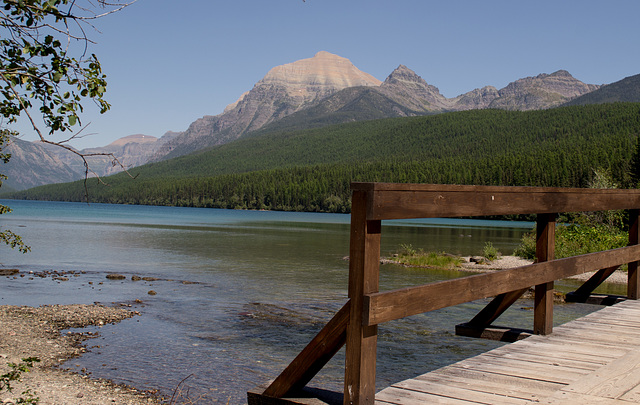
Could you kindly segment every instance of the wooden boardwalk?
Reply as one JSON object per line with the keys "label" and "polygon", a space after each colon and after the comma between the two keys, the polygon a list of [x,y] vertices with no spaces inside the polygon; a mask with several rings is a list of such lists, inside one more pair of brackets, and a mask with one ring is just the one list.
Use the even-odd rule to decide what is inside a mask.
{"label": "wooden boardwalk", "polygon": [[376,404],[528,404],[533,402],[543,404],[600,404],[604,405],[640,403],[640,301],[628,300],[600,310],[561,326],[555,327],[553,333],[545,336],[535,335],[417,377],[394,384],[376,394]]}
{"label": "wooden boardwalk", "polygon": [[[249,405],[305,403],[309,404],[318,402],[289,400],[299,393],[342,347],[346,345],[344,384],[341,403],[348,405],[440,403],[459,404],[543,403],[606,404],[640,403],[640,303],[640,225],[640,190],[585,189],[374,183],[352,183],[352,203],[350,235],[348,301],[310,342],[269,385],[248,393]],[[536,213],[536,264],[386,291],[379,291],[380,247],[383,221],[396,219],[489,216]],[[460,333],[479,334],[487,328],[534,285],[533,336],[521,341],[387,388],[376,394],[376,363],[378,324],[485,298],[494,297],[473,319],[458,328]],[[555,230],[558,213],[569,212],[628,210],[629,244],[624,247],[555,260]],[[627,301],[557,328],[553,327],[553,295],[554,281],[593,271],[594,275],[573,293],[575,301],[589,298],[592,292],[618,268],[628,264]]]}

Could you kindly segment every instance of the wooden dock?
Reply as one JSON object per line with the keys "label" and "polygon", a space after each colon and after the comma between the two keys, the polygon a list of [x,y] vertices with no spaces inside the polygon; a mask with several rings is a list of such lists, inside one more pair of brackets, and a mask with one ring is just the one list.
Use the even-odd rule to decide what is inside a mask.
{"label": "wooden dock", "polygon": [[[348,301],[270,385],[248,392],[249,405],[284,404],[316,404],[322,393],[310,394],[312,398],[298,398],[310,381],[342,347],[346,345],[345,358],[344,391],[338,401],[346,405],[447,403],[451,404],[513,404],[535,402],[551,404],[605,404],[640,403],[640,303],[640,190],[547,188],[375,183],[352,183],[352,206],[350,235]],[[488,216],[536,213],[536,262],[530,265],[387,291],[379,291],[380,245],[383,221],[397,219]],[[456,327],[456,334],[503,339],[514,336],[506,329],[500,330],[492,324],[533,285],[534,289],[533,327],[527,339],[384,389],[377,394],[375,385],[378,324],[485,298],[494,297],[473,319]],[[559,259],[555,259],[555,231],[558,214],[568,212],[622,210],[628,211],[629,243],[624,247]],[[554,281],[589,272],[596,273],[570,296],[577,302],[589,300],[594,290],[622,265],[627,265],[627,301],[556,328],[553,324]]]}
{"label": "wooden dock", "polygon": [[535,335],[417,377],[394,384],[376,394],[376,404],[528,404],[533,402],[543,404],[600,404],[604,405],[640,403],[640,301],[628,300],[600,310],[561,326],[555,327],[553,333],[545,336]]}

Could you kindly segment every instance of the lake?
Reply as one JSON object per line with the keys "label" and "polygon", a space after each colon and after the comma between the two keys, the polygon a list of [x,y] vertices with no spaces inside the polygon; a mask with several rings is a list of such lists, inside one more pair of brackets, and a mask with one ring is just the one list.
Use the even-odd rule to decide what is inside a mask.
{"label": "lake", "polygon": [[[99,331],[101,337],[87,341],[88,353],[61,366],[78,372],[84,368],[94,377],[106,378],[142,389],[157,389],[169,396],[183,378],[191,399],[201,398],[202,403],[246,403],[246,391],[275,378],[346,301],[348,272],[349,215],[283,212],[271,212],[6,200],[0,202],[13,208],[13,213],[0,216],[0,225],[20,234],[33,251],[25,255],[1,246],[0,267],[20,269],[22,273],[50,270],[78,272],[67,281],[36,277],[0,278],[0,305],[30,305],[84,303],[123,303],[143,314],[117,324],[85,330]],[[379,329],[377,388],[497,347],[501,343],[454,336],[454,325],[470,320],[487,301],[483,300],[383,324]],[[396,252],[401,244],[462,255],[479,255],[488,241],[504,254],[511,254],[523,234],[532,228],[533,223],[455,219],[383,221],[381,249],[383,256]],[[382,290],[468,275],[462,272],[415,269],[383,264],[379,283]],[[340,352],[310,385],[341,390],[344,351]],[[498,323],[528,328],[532,325],[531,301],[521,301],[501,317]],[[556,305],[555,322],[560,324],[596,309],[583,304]],[[108,273],[124,274],[127,280],[107,280]],[[131,281],[133,275],[159,279],[152,281]],[[558,289],[571,290],[576,283],[561,282]]]}

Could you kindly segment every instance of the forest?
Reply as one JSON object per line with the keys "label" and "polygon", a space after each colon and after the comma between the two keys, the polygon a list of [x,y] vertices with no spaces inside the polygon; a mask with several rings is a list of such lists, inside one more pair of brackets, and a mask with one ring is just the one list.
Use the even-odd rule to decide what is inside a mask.
{"label": "forest", "polygon": [[537,111],[477,110],[416,117],[384,119],[287,132],[276,132],[240,138],[236,141],[190,155],[133,169],[136,180],[122,174],[105,178],[106,186],[92,179],[70,183],[44,186],[11,194],[11,198],[71,201],[83,201],[88,194],[90,202],[246,209],[285,210],[346,213],[350,211],[350,182],[362,181],[525,186],[586,187],[593,178],[595,169],[607,173],[621,187],[635,187],[638,176],[638,137],[640,133],[640,103],[615,103],[609,104],[564,107]]}

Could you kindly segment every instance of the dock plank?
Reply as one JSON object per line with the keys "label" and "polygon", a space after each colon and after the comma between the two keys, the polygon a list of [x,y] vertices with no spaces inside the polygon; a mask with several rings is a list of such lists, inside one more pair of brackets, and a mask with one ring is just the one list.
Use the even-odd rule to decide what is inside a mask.
{"label": "dock plank", "polygon": [[552,334],[545,336],[535,335],[414,378],[396,383],[376,394],[376,404],[421,404],[425,403],[446,404],[517,404],[538,403],[551,405],[572,404],[620,405],[640,402],[640,301],[629,300],[600,310],[556,328]]}

